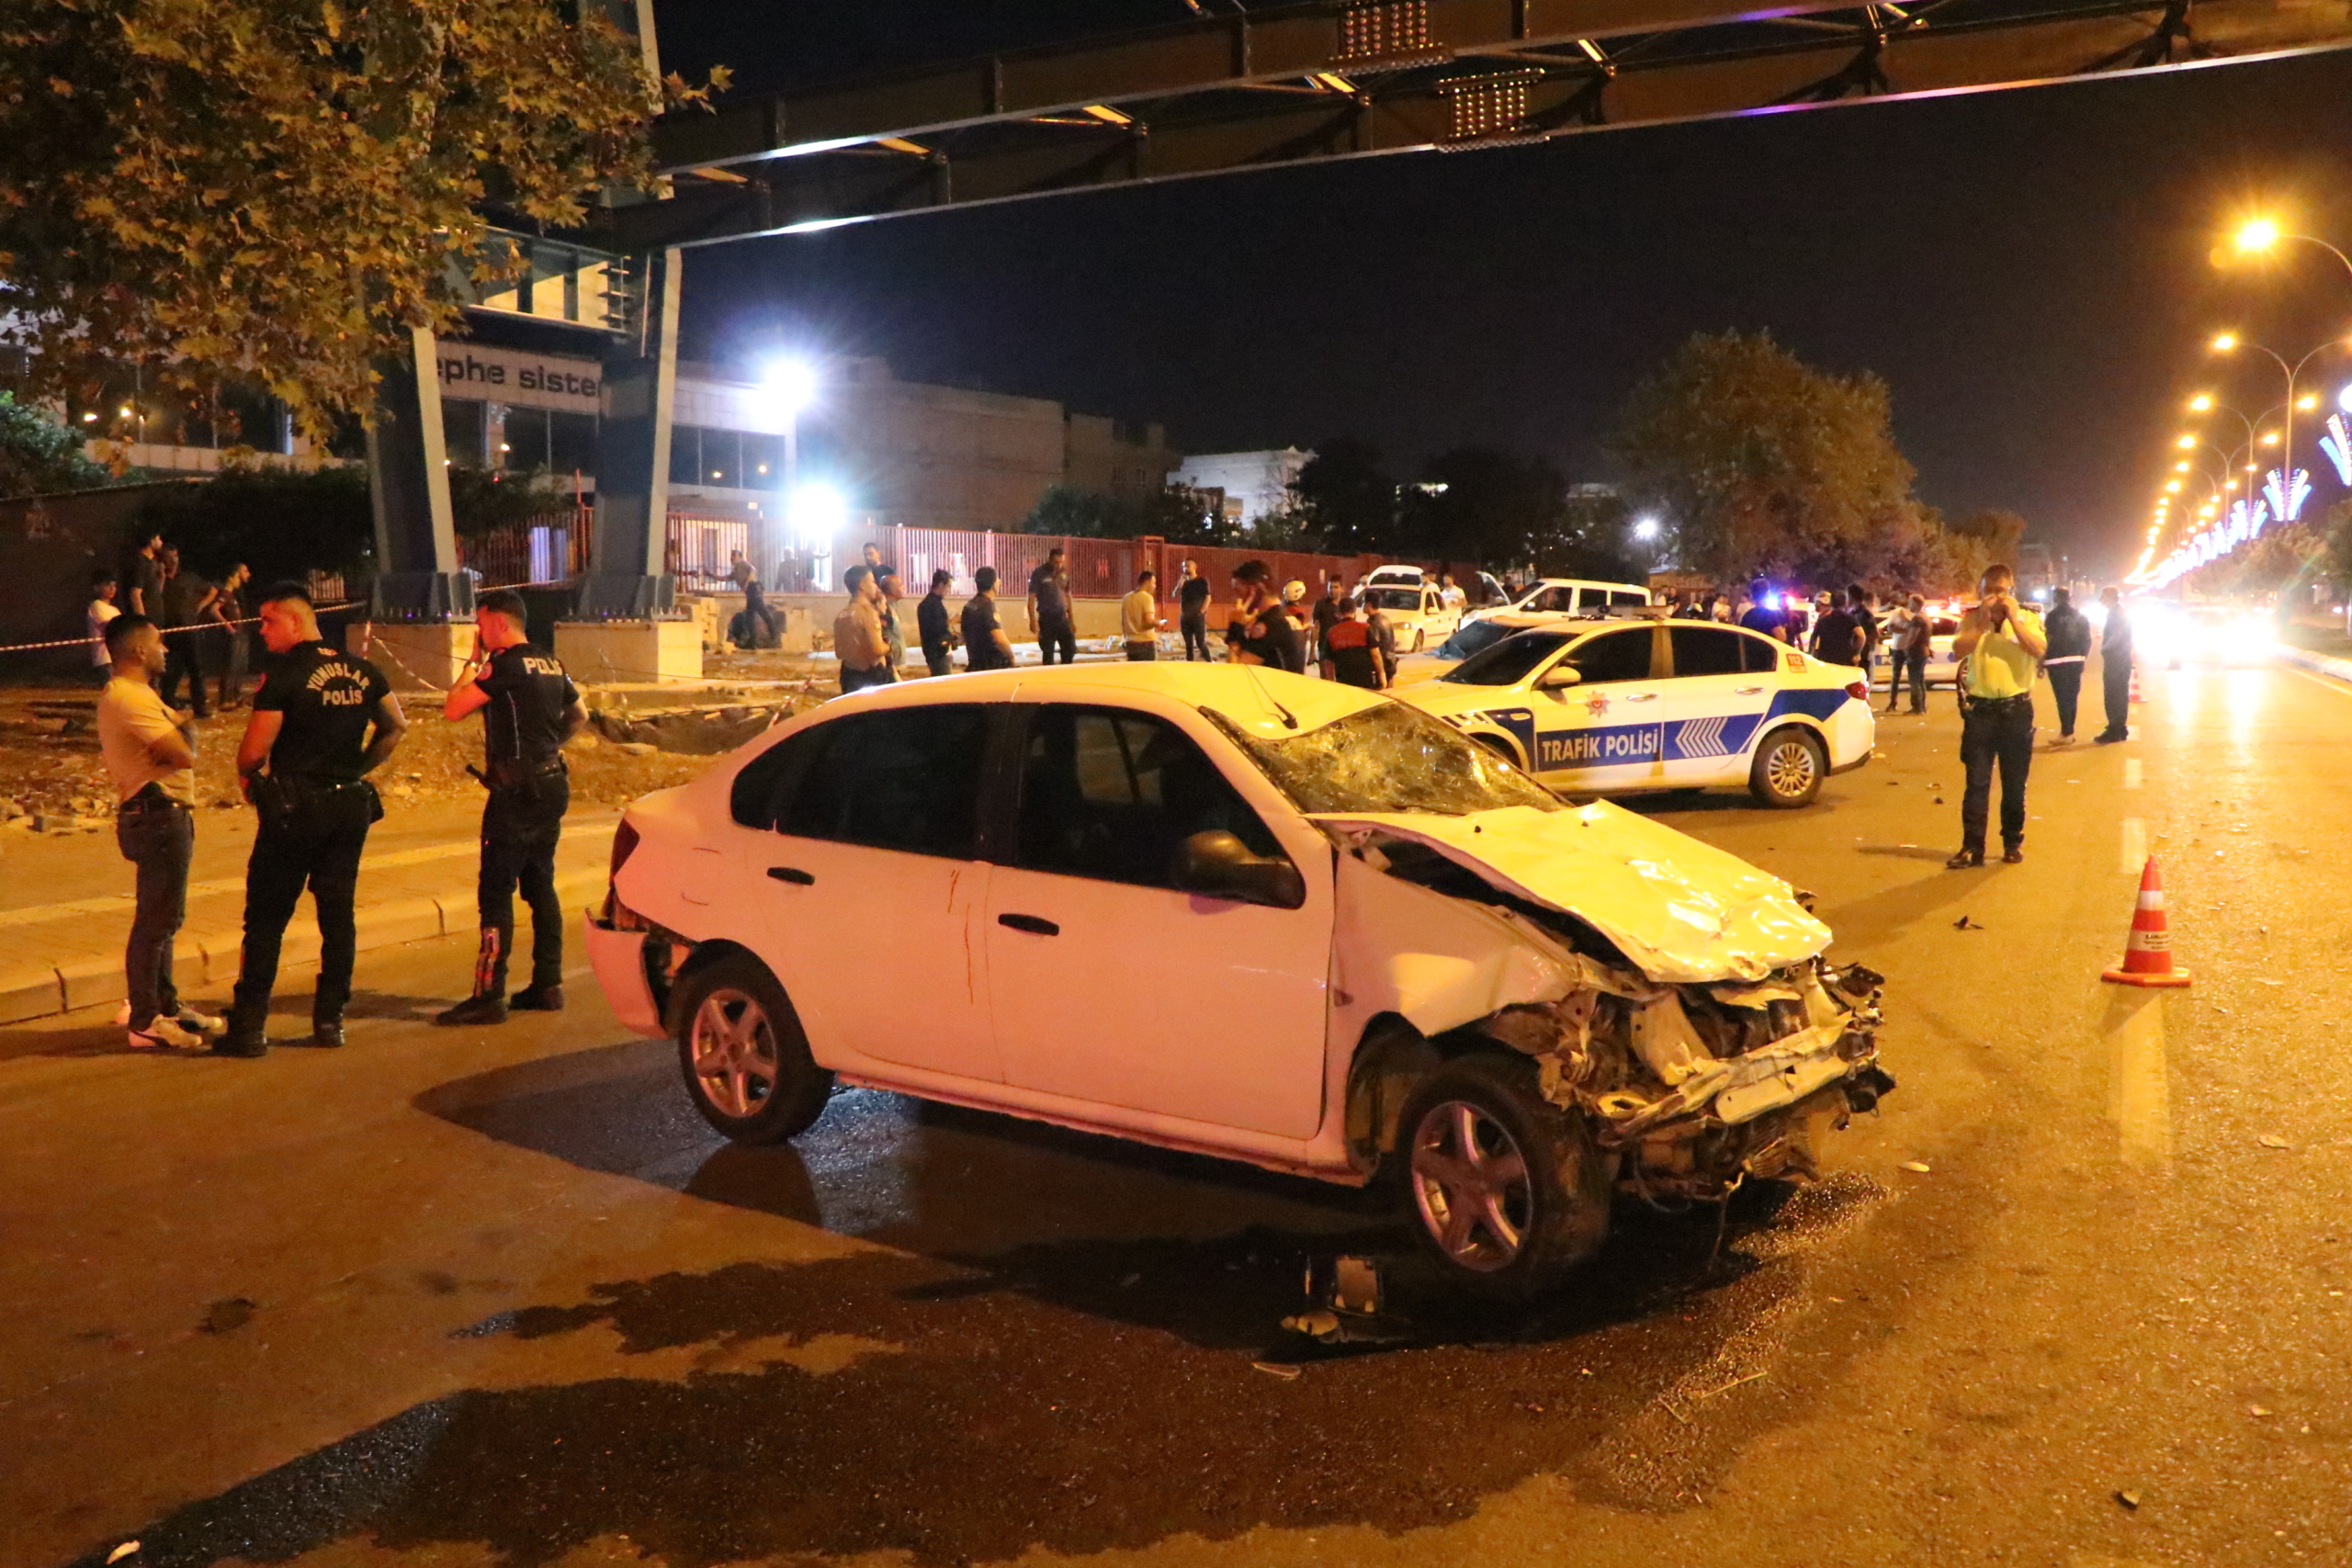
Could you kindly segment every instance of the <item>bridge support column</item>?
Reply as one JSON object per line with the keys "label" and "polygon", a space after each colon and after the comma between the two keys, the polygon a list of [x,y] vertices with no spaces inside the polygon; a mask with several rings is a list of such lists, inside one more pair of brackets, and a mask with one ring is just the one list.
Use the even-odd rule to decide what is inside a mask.
{"label": "bridge support column", "polygon": [[471,620],[473,590],[458,561],[449,490],[435,334],[418,328],[411,332],[411,351],[382,363],[377,401],[367,439],[377,561],[371,613],[376,621],[435,624]]}

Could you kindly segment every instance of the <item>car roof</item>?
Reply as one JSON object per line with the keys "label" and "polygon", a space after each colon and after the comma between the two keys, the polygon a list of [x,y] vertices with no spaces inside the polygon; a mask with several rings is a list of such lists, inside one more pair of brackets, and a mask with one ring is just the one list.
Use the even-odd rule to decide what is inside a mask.
{"label": "car roof", "polygon": [[1615,581],[1546,577],[1530,585],[1526,592],[1532,592],[1544,588],[1565,586],[1602,588],[1643,592],[1645,596],[1651,592],[1645,585]]}
{"label": "car roof", "polygon": [[[1265,667],[1171,660],[1096,663],[966,672],[875,686],[829,701],[817,712],[828,717],[837,713],[948,703],[1000,703],[1012,701],[1016,693],[1075,702],[1114,699],[1121,694],[1149,694],[1199,708],[1213,709],[1247,731],[1275,739],[1315,728],[1386,701],[1381,694],[1340,682],[1316,680]],[[1282,709],[1297,721],[1295,729],[1283,720]]]}

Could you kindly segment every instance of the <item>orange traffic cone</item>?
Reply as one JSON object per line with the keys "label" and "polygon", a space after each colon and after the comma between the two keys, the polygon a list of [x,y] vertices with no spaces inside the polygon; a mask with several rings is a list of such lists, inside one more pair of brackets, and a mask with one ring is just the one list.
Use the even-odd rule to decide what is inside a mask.
{"label": "orange traffic cone", "polygon": [[2139,666],[2135,663],[2131,671],[2128,705],[2143,705],[2144,699],[2141,691]]}
{"label": "orange traffic cone", "polygon": [[2191,985],[2191,976],[2187,971],[2175,971],[2171,959],[2165,902],[2156,861],[2153,855],[2146,861],[2122,964],[2103,972],[2103,981],[2145,987],[2175,987]]}

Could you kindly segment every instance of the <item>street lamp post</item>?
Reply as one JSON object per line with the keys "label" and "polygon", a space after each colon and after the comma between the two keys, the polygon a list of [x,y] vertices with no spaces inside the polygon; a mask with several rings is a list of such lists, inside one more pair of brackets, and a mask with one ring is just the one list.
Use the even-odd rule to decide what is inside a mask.
{"label": "street lamp post", "polygon": [[[818,372],[810,362],[797,357],[782,357],[770,364],[762,378],[772,405],[784,420],[783,509],[788,527],[799,491],[797,422],[803,411],[817,398]],[[753,543],[752,559],[763,581],[782,588],[781,571],[770,578],[767,570],[781,564],[771,521],[763,509]],[[822,592],[824,584],[813,585]]]}

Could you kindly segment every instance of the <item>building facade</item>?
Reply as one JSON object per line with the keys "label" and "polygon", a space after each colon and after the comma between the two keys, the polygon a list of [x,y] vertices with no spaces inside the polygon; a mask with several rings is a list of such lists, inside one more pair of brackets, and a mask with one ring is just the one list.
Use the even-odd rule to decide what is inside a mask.
{"label": "building facade", "polygon": [[1250,526],[1268,515],[1287,510],[1294,500],[1295,483],[1316,454],[1292,447],[1278,450],[1198,455],[1185,458],[1175,468],[1173,481],[1193,490],[1223,491],[1227,520]]}

